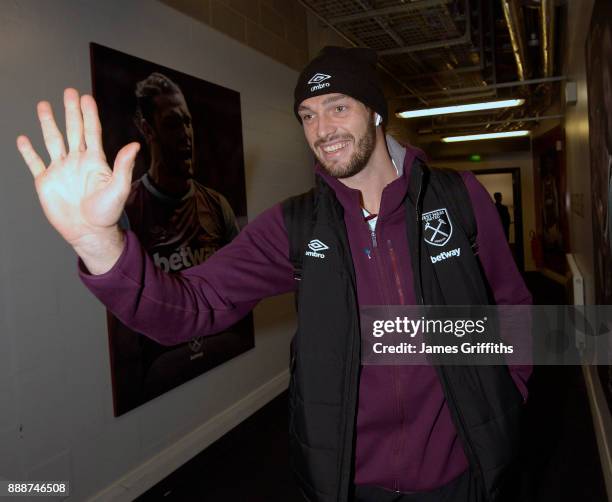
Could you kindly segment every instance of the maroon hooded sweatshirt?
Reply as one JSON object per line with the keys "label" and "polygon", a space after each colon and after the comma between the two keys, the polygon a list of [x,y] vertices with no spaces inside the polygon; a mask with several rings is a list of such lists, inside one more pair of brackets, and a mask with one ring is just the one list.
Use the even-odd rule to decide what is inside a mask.
{"label": "maroon hooded sweatshirt", "polygon": [[[127,231],[125,249],[113,268],[105,274],[93,276],[80,261],[80,276],[84,283],[125,325],[165,345],[181,343],[194,337],[223,331],[245,315],[264,297],[295,291],[296,285],[289,257],[289,244],[281,207],[279,203],[261,214],[245,227],[235,239],[203,263],[174,275],[159,270],[145,252],[132,232]],[[451,481],[467,469],[468,463],[445,401],[435,370],[430,366],[381,366],[365,365],[361,367],[356,434],[355,482],[406,492],[431,490]],[[416,244],[408,242],[403,204],[412,162],[422,152],[411,148],[405,149],[388,137],[389,150],[400,176],[384,188],[375,233],[371,232],[362,212],[359,191],[349,188],[317,166],[316,171],[333,189],[342,206],[356,275],[358,301],[360,305],[412,305],[416,303],[410,255]],[[462,177],[472,203],[478,230],[479,257],[497,304],[530,304],[531,296],[515,265],[493,201],[471,172],[463,172]],[[526,400],[526,384],[531,367],[510,367],[512,378]]]}

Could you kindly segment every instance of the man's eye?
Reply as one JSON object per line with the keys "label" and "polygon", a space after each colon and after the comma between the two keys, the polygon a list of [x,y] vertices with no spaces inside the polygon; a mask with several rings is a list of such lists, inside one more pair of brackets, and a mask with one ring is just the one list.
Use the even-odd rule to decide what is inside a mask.
{"label": "man's eye", "polygon": [[172,118],[168,118],[165,122],[166,126],[172,129],[176,129],[182,125],[182,120],[178,117],[170,117]]}
{"label": "man's eye", "polygon": [[304,114],[306,115],[302,115],[302,121],[310,121],[312,119],[312,115],[310,114]]}
{"label": "man's eye", "polygon": [[336,112],[342,112],[346,110],[347,109],[346,105],[339,105],[335,107]]}

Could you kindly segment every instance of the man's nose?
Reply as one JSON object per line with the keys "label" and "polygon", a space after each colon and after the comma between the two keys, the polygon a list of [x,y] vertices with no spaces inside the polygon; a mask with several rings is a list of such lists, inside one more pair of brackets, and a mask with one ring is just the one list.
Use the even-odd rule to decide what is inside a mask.
{"label": "man's nose", "polygon": [[323,115],[318,116],[317,129],[317,136],[320,138],[324,138],[334,133],[336,129],[336,127],[332,120],[329,119]]}

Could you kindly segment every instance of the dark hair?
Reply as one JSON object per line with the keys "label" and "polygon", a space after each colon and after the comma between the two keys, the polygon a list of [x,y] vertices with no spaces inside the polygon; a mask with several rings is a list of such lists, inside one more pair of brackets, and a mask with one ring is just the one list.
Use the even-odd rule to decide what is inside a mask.
{"label": "dark hair", "polygon": [[155,98],[162,95],[183,94],[177,84],[164,75],[158,72],[154,72],[145,79],[136,84],[135,93],[137,103],[135,120],[140,130],[140,121],[143,119],[151,124],[155,108]]}
{"label": "dark hair", "polygon": [[496,192],[494,193],[494,197],[497,201],[497,199],[501,199],[502,197],[502,193],[500,192]]}

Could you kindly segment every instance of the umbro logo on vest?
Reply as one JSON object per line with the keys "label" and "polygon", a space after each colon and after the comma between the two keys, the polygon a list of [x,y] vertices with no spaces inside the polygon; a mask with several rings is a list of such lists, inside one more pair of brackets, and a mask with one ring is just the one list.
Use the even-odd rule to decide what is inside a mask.
{"label": "umbro logo on vest", "polygon": [[318,239],[312,239],[308,244],[309,251],[306,251],[305,254],[307,256],[323,259],[326,255],[320,252],[330,248],[328,246]]}
{"label": "umbro logo on vest", "polygon": [[452,234],[453,228],[448,212],[445,207],[437,210],[430,211],[422,214],[423,230],[423,238],[428,244],[436,246],[444,246],[450,239]]}

